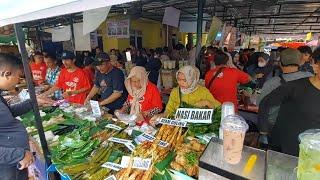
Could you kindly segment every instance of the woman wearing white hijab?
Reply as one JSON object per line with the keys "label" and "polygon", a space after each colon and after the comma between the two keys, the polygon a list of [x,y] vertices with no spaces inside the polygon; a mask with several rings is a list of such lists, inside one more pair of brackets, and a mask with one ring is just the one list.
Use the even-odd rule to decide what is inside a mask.
{"label": "woman wearing white hijab", "polygon": [[128,98],[120,112],[125,112],[131,115],[136,114],[138,117],[136,124],[141,126],[144,122],[147,123],[149,122],[150,118],[162,111],[162,102],[159,90],[158,90],[157,86],[152,83],[148,80],[148,75],[144,67],[138,66],[132,68],[128,77],[125,81],[125,86],[128,92]]}
{"label": "woman wearing white hijab", "polygon": [[177,109],[185,107],[186,105],[201,108],[206,107],[210,108],[214,108],[220,106],[220,102],[215,99],[209,91],[208,89],[198,84],[199,80],[200,73],[197,67],[191,66],[185,66],[177,71],[176,76],[178,84],[178,87],[174,88],[171,93],[164,113],[154,117],[152,120],[153,121],[160,118],[160,117],[164,117],[173,116]]}

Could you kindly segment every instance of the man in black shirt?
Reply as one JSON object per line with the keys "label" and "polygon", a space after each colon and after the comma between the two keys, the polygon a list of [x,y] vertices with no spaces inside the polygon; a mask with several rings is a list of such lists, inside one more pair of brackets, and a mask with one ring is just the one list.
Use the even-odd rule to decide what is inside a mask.
{"label": "man in black shirt", "polygon": [[[4,98],[0,94],[0,180],[28,180],[28,173],[27,169],[33,162],[33,155],[30,151],[27,131],[21,122],[14,117],[16,117],[28,112],[32,109],[32,102],[28,100],[16,105],[9,106]],[[14,56],[8,54],[0,53],[0,93],[4,90],[9,90],[15,87],[19,82],[20,78],[23,73],[21,67],[22,64],[20,60]],[[38,99],[39,105],[49,103],[53,101],[48,100]]]}
{"label": "man in black shirt", "polygon": [[[272,106],[280,105],[280,111],[276,122],[269,136],[270,140],[269,144],[272,149],[285,153],[297,156],[299,151],[298,135],[306,130],[320,128],[320,113],[319,109],[320,101],[320,75],[318,72],[315,76],[286,83],[273,91],[261,101],[258,114],[262,116],[261,120],[267,120],[263,116],[268,114]],[[316,63],[320,68],[320,55],[315,57],[314,58]]]}

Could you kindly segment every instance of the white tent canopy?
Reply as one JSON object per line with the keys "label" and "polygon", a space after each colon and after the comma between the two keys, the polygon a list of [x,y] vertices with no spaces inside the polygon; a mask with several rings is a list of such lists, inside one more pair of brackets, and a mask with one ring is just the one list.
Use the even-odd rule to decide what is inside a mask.
{"label": "white tent canopy", "polygon": [[108,6],[130,2],[134,1],[136,0],[14,0],[16,1],[10,0],[0,0],[0,27],[5,25],[18,23],[30,21],[52,17],[90,10]]}

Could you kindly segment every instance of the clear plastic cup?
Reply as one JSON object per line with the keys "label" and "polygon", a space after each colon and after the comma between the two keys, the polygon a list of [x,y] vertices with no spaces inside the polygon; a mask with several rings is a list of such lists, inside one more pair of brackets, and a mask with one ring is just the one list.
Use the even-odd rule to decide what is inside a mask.
{"label": "clear plastic cup", "polygon": [[221,125],[223,132],[223,152],[224,158],[227,163],[234,164],[238,164],[240,161],[243,147],[244,137],[245,139],[245,134],[249,127],[248,125],[242,117],[237,115],[230,115],[225,117],[221,123]]}
{"label": "clear plastic cup", "polygon": [[299,139],[300,143],[299,148],[300,149],[299,156],[298,164],[297,177],[300,180],[308,179],[309,180],[316,179],[320,179],[320,129],[310,129],[305,131],[299,135]]}
{"label": "clear plastic cup", "polygon": [[[225,117],[231,115],[235,115],[235,108],[233,103],[231,102],[225,102],[222,104],[221,115],[221,123]],[[219,132],[219,138],[222,139],[223,139],[223,131],[221,126],[220,125]]]}

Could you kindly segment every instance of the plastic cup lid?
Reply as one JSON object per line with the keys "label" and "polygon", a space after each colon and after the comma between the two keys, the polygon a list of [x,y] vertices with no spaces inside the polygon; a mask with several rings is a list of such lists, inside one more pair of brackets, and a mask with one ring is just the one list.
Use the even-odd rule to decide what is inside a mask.
{"label": "plastic cup lid", "polygon": [[311,129],[304,131],[305,132],[299,134],[298,138],[299,142],[307,145],[311,147],[309,148],[313,148],[320,149],[320,129]]}
{"label": "plastic cup lid", "polygon": [[240,131],[245,132],[247,131],[249,127],[245,120],[240,116],[238,115],[230,115],[228,116],[227,116],[222,120],[221,125],[223,129],[234,131]]}

